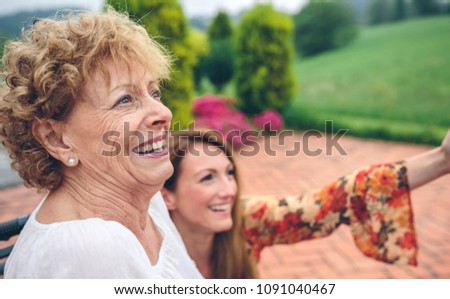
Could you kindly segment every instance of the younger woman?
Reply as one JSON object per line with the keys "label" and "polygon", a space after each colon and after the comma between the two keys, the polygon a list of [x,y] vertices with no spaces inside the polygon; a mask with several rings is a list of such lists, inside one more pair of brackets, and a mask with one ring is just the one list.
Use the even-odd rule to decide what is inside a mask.
{"label": "younger woman", "polygon": [[385,262],[416,265],[417,247],[410,200],[410,190],[450,172],[450,132],[440,147],[400,162],[369,166],[342,177],[313,192],[298,196],[276,196],[240,197],[236,167],[231,153],[218,134],[213,131],[180,131],[172,133],[170,148],[171,161],[174,167],[174,174],[166,181],[162,192],[172,219],[180,233],[190,255],[205,278],[257,278],[255,263],[263,247],[275,244],[285,244],[328,236],[342,223],[350,226],[357,247],[366,255]]}

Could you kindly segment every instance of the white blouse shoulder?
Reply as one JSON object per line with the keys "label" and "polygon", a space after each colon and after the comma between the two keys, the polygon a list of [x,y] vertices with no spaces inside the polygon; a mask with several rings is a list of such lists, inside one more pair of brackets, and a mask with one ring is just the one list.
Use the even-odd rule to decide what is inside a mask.
{"label": "white blouse shoulder", "polygon": [[141,244],[131,231],[116,221],[108,221],[98,218],[93,218],[47,224],[37,222],[35,216],[45,198],[31,215],[17,241],[13,251],[7,261],[5,272],[5,278],[147,278],[202,278],[191,258],[190,258],[178,232],[170,218],[166,207],[159,192],[152,200],[149,211],[150,215],[162,233],[163,241],[156,266],[151,264]]}

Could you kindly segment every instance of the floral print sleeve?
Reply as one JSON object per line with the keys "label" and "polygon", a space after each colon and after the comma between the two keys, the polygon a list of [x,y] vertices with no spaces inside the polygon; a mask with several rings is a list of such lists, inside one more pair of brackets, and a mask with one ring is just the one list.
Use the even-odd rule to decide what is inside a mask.
{"label": "floral print sleeve", "polygon": [[282,197],[264,196],[251,196],[243,197],[244,213],[243,227],[245,236],[248,242],[252,256],[258,260],[262,249],[266,246],[277,244],[286,244],[328,236],[341,224],[349,224],[356,246],[367,256],[389,263],[417,265],[417,246],[406,167],[405,162],[397,162],[370,166],[342,177],[320,189],[300,196],[286,196]]}

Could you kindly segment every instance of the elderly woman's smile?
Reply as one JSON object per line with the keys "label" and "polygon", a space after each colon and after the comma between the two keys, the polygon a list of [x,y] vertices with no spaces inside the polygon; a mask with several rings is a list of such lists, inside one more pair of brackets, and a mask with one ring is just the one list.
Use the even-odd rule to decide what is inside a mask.
{"label": "elderly woman's smile", "polygon": [[140,156],[147,157],[160,157],[166,155],[168,155],[167,142],[167,136],[166,132],[162,131],[160,135],[139,145],[139,146],[133,149],[133,152]]}

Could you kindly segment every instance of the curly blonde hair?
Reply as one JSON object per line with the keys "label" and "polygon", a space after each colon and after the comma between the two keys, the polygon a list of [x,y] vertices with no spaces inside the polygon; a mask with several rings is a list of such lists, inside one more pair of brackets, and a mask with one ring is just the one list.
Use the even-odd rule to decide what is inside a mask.
{"label": "curly blonde hair", "polygon": [[58,16],[37,21],[28,29],[23,31],[18,41],[10,41],[5,46],[0,81],[4,80],[7,86],[0,87],[4,91],[0,98],[0,137],[12,160],[11,167],[18,171],[26,186],[51,190],[57,188],[62,181],[61,166],[60,162],[51,156],[32,134],[31,125],[34,120],[51,120],[64,121],[68,117],[76,101],[83,98],[85,84],[94,73],[99,70],[110,81],[105,65],[109,61],[126,63],[130,72],[132,63],[140,63],[158,80],[168,79],[170,72],[170,58],[166,50],[153,40],[143,27],[133,21],[126,15],[108,8],[105,13],[83,12],[72,12],[62,18]]}

